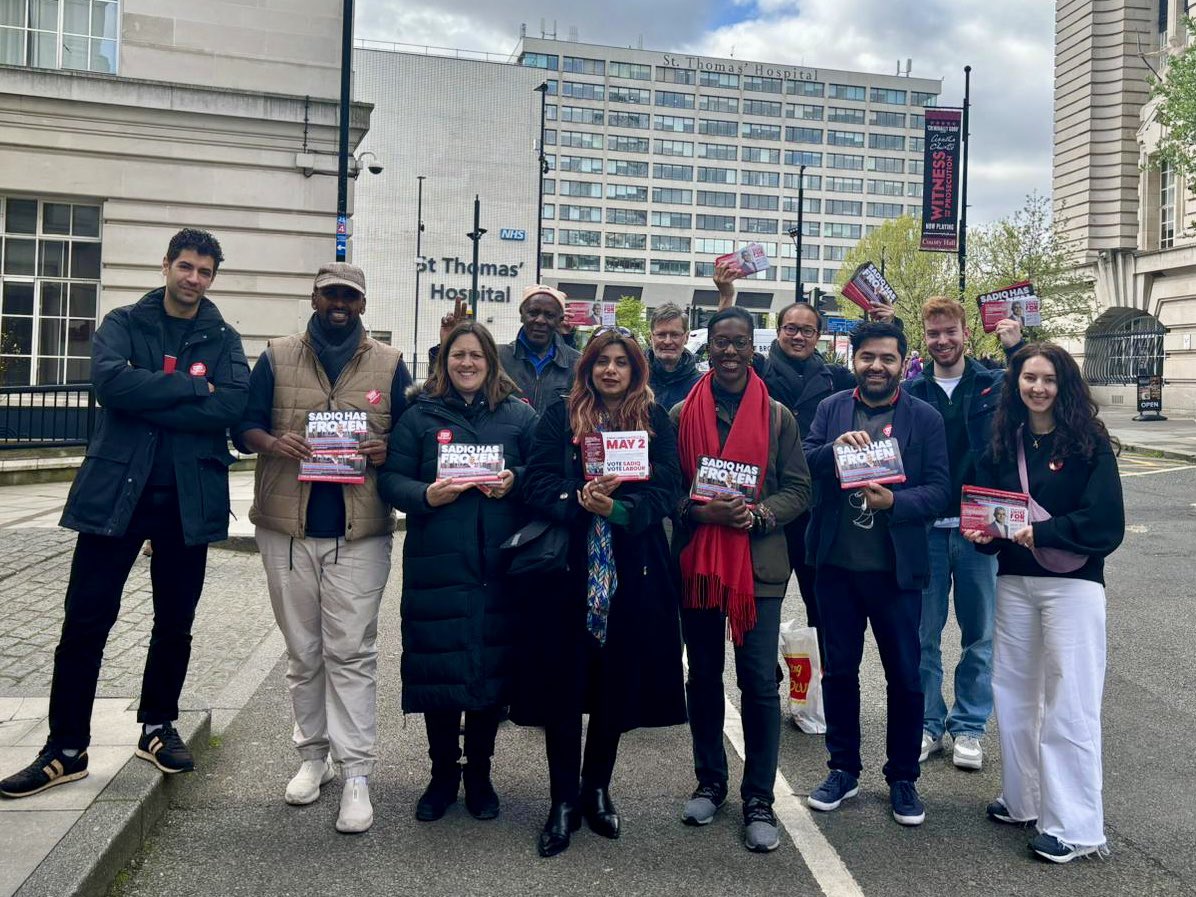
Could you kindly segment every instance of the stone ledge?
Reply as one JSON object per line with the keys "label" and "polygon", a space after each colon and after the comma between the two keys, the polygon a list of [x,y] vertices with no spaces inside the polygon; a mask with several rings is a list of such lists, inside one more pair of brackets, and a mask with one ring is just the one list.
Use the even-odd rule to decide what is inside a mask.
{"label": "stone ledge", "polygon": [[[168,807],[170,791],[177,776],[168,776],[132,755],[104,790],[16,892],[15,897],[105,897],[118,874],[137,853]],[[204,711],[182,711],[176,727],[198,761],[210,744],[210,712]]]}

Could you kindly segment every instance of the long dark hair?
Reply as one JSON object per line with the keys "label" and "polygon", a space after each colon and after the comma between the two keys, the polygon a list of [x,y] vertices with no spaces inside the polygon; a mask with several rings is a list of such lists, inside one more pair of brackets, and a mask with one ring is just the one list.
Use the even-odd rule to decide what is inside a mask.
{"label": "long dark hair", "polygon": [[619,330],[600,330],[587,344],[578,362],[574,384],[568,397],[568,405],[570,424],[575,440],[595,430],[604,405],[592,382],[593,369],[600,354],[611,345],[617,343],[625,348],[631,367],[631,383],[619,409],[610,424],[616,430],[647,430],[651,435],[650,412],[655,397],[648,384],[648,363],[643,351],[634,337]]}
{"label": "long dark hair", "polygon": [[1020,375],[1026,363],[1032,358],[1043,357],[1054,366],[1058,392],[1053,409],[1055,428],[1051,460],[1062,460],[1074,456],[1089,461],[1102,444],[1108,443],[1119,449],[1119,443],[1110,436],[1104,423],[1098,416],[1098,408],[1075,360],[1067,351],[1049,341],[1026,345],[1013,356],[1006,371],[1001,398],[996,411],[992,435],[992,451],[996,461],[1010,461],[1016,459],[1018,446],[1018,428],[1028,423],[1028,411],[1020,395],[1019,384]]}
{"label": "long dark hair", "polygon": [[480,391],[485,397],[490,407],[495,408],[509,396],[518,391],[518,387],[501,367],[496,344],[493,337],[485,326],[473,319],[459,322],[444,340],[435,359],[431,374],[424,384],[422,391],[429,396],[442,398],[449,394],[451,382],[447,369],[448,360],[454,341],[467,334],[471,334],[477,338],[487,365],[487,371]]}

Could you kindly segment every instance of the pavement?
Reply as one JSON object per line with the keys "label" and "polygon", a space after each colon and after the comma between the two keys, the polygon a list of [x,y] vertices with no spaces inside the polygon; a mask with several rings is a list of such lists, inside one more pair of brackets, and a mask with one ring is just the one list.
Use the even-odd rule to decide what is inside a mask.
{"label": "pavement", "polygon": [[[1109,656],[1105,711],[1106,812],[1112,859],[1071,864],[1065,872],[1028,859],[1023,831],[989,824],[981,811],[999,791],[998,746],[990,733],[984,771],[965,774],[939,758],[925,765],[919,787],[928,804],[928,822],[914,831],[893,824],[879,768],[883,760],[884,675],[870,640],[861,677],[866,769],[859,797],[834,814],[810,814],[801,798],[825,775],[823,740],[784,724],[777,808],[787,834],[779,851],[763,858],[741,849],[738,801],[733,797],[713,825],[699,830],[679,825],[676,814],[693,785],[686,728],[632,732],[624,741],[612,791],[624,817],[625,836],[613,843],[581,831],[567,854],[548,863],[535,856],[534,839],[548,806],[541,733],[505,725],[499,737],[494,773],[504,810],[496,823],[475,822],[458,806],[439,824],[418,824],[411,814],[428,772],[422,720],[403,716],[399,706],[399,615],[401,538],[379,621],[379,767],[371,781],[377,821],[369,834],[348,838],[333,831],[341,785],[334,781],[312,807],[288,808],[280,797],[297,761],[290,744],[290,713],[283,680],[282,644],[271,615],[258,559],[247,553],[215,548],[200,606],[180,728],[200,759],[197,773],[166,778],[131,755],[138,728],[133,721],[151,615],[147,560],[139,559],[105,656],[89,778],[22,801],[0,801],[0,895],[314,894],[619,894],[784,892],[905,897],[931,888],[985,894],[1196,894],[1196,757],[1185,746],[1196,722],[1196,687],[1189,620],[1196,616],[1190,557],[1196,530],[1196,420],[1138,424],[1111,412],[1105,416],[1115,436],[1151,454],[1122,457],[1129,523],[1125,544],[1109,563]],[[67,486],[51,484],[0,489],[0,775],[26,764],[44,739],[48,685],[74,535],[55,527]],[[253,474],[233,475],[235,534],[252,537],[246,514]],[[728,652],[728,746],[734,782],[740,773],[734,677]],[[952,669],[959,649],[953,621],[943,638],[945,666]],[[793,592],[786,599],[785,618],[803,618],[800,601]]]}

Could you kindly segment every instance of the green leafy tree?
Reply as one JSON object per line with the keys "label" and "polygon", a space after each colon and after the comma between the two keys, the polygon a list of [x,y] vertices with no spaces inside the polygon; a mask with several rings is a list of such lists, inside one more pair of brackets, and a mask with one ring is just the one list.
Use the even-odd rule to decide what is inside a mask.
{"label": "green leafy tree", "polygon": [[631,296],[622,296],[616,306],[616,324],[633,332],[646,352],[650,346],[650,336],[645,307],[641,299]]}
{"label": "green leafy tree", "polygon": [[[962,299],[968,318],[970,337],[969,348],[973,355],[998,354],[1001,348],[996,335],[984,333],[976,296],[1024,280],[1030,280],[1041,303],[1043,326],[1033,335],[1051,339],[1082,334],[1098,312],[1092,287],[1074,267],[1074,250],[1065,237],[1060,220],[1052,219],[1049,199],[1032,192],[1019,210],[989,225],[972,228],[968,231],[967,289]],[[882,257],[885,262],[885,278],[898,294],[897,313],[902,320],[912,347],[924,350],[925,344],[920,310],[925,299],[935,295],[959,298],[957,257],[953,254],[919,251],[920,222],[909,215],[888,222],[857,243],[847,255],[836,281],[840,291],[858,265],[870,261],[879,266]],[[856,318],[862,314],[851,301],[839,299],[845,315]]]}
{"label": "green leafy tree", "polygon": [[1191,19],[1184,18],[1189,37],[1186,47],[1169,56],[1163,78],[1151,77],[1152,97],[1158,100],[1155,112],[1157,121],[1162,127],[1163,135],[1150,164],[1157,166],[1166,161],[1175,171],[1183,172],[1190,190],[1196,190],[1196,39],[1196,26]]}

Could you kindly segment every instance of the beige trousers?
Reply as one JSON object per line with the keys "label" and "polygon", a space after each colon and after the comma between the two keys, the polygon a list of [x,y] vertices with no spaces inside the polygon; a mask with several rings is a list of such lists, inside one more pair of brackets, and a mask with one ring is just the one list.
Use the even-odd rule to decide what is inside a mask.
{"label": "beige trousers", "polygon": [[256,538],[265,569],[274,616],[286,642],[288,657],[286,678],[295,718],[293,740],[302,759],[320,759],[330,752],[345,777],[371,774],[376,758],[376,641],[378,610],[391,565],[392,536],[386,535],[348,542],[335,539],[299,539],[258,526]]}

